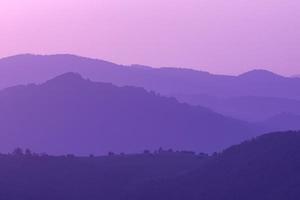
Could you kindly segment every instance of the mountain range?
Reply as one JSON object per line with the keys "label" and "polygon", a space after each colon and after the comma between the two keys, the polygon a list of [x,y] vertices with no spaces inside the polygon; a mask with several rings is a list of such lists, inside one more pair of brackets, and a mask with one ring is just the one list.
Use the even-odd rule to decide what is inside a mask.
{"label": "mountain range", "polygon": [[300,195],[300,132],[287,130],[300,130],[300,78],[281,76],[265,70],[254,70],[238,76],[216,75],[195,70],[175,68],[154,68],[140,65],[124,66],[109,62],[70,55],[37,56],[31,55],[19,55],[0,59],[0,140],[0,199],[61,200],[69,199],[144,200],[185,200],[254,200],[297,200]]}
{"label": "mountain range", "polygon": [[55,55],[45,56],[25,54],[0,59],[0,88],[4,88],[20,84],[35,83],[41,83],[54,77],[67,72],[75,72],[80,74],[84,77],[96,81],[112,83],[118,86],[133,86],[142,87],[149,91],[154,91],[162,95],[175,97],[182,102],[204,106],[222,114],[232,117],[251,122],[263,121],[273,117],[282,113],[287,113],[299,115],[300,85],[300,78],[290,77],[286,77],[264,70],[254,70],[237,76],[221,75],[217,75],[206,72],[180,68],[155,68],[139,65],[126,66],[100,60],[87,58],[71,55]]}
{"label": "mountain range", "polygon": [[153,92],[149,92],[142,88],[127,86],[115,86],[109,83],[94,82],[83,78],[77,73],[66,73],[40,84],[34,84],[14,86],[0,91],[0,152],[7,152],[16,147],[29,148],[37,152],[46,152],[52,154],[74,153],[79,155],[98,154],[105,154],[110,151],[119,152],[140,152],[146,149],[153,150],[162,147],[166,149],[171,148],[207,152],[217,151],[236,143],[259,134],[259,130],[252,124],[221,115],[201,106],[192,106],[184,103],[180,103],[174,98],[162,96]]}
{"label": "mountain range", "polygon": [[284,77],[265,70],[254,70],[237,76],[221,75],[216,75],[205,72],[181,68],[154,68],[140,65],[124,66],[101,60],[87,58],[71,55],[55,55],[45,56],[25,54],[0,59],[1,82],[0,87],[4,88],[18,84],[38,82],[42,82],[49,79],[66,72],[76,72],[87,78],[95,81],[108,82],[121,86],[127,85],[143,87],[148,90],[152,90],[165,95],[182,94],[203,94],[222,97],[251,96],[278,97],[294,99],[300,99],[299,78],[294,78]]}

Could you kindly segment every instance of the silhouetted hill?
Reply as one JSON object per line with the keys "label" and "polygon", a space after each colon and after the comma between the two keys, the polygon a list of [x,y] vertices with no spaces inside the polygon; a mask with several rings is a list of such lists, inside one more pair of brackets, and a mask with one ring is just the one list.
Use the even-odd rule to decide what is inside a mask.
{"label": "silhouetted hill", "polygon": [[139,152],[145,149],[157,149],[158,147],[180,149],[187,149],[204,152],[210,152],[219,150],[250,137],[257,133],[250,125],[244,122],[222,116],[202,107],[179,103],[173,98],[163,97],[140,88],[132,87],[117,87],[109,83],[98,83],[83,79],[80,75],[72,73],[66,73],[39,85],[32,84],[25,86],[11,87],[0,92],[0,151],[9,151],[15,147],[30,148],[37,152],[45,152],[53,154],[70,153],[80,154],[99,153],[105,153],[109,151],[122,152]]}
{"label": "silhouetted hill", "polygon": [[159,150],[154,153],[149,152],[133,155],[121,155],[78,157],[70,155],[58,157],[34,154],[28,151],[24,154],[19,150],[15,150],[13,154],[0,154],[0,197],[9,200],[29,199],[34,200],[64,200],[68,199],[77,200],[94,200],[98,199],[113,200],[164,200],[168,199],[175,200],[241,200],[283,200],[298,200],[300,193],[300,132],[279,132],[264,135],[231,147],[218,154],[210,156],[204,154],[196,155],[189,152],[179,152]]}
{"label": "silhouetted hill", "polygon": [[37,82],[39,83],[66,72],[77,72],[86,77],[96,81],[110,82],[116,85],[122,86],[127,85],[143,87],[148,90],[152,90],[165,95],[188,94],[203,94],[212,96],[225,97],[248,96],[277,97],[283,98],[300,99],[300,79],[283,77],[264,70],[256,70],[237,76],[214,75],[209,73],[194,70],[174,68],[153,68],[139,65],[127,66],[123,66],[100,60],[86,58],[70,55],[37,56],[31,55],[21,55],[17,56],[0,59],[0,87],[3,88],[19,84]]}
{"label": "silhouetted hill", "polygon": [[258,200],[297,200],[300,195],[300,132],[283,132],[264,135],[253,140],[231,147],[220,154],[215,156],[198,169],[185,175],[179,176],[172,179],[163,179],[150,182],[134,190],[133,194],[136,194],[135,198],[131,197],[129,199],[141,199],[146,200],[150,199],[163,200],[167,199],[178,200],[188,199],[191,200],[232,200],[236,199],[251,200],[255,199]]}
{"label": "silhouetted hill", "polygon": [[87,200],[93,200],[100,199],[111,200],[124,199],[125,191],[129,190],[133,187],[149,180],[164,177],[172,177],[181,174],[199,167],[205,161],[205,157],[200,157],[192,154],[182,153],[175,153],[165,152],[165,153],[130,155],[120,155],[97,157],[82,157],[66,156],[56,157],[44,155],[41,156],[29,154],[23,155],[0,155],[0,197],[4,200]]}

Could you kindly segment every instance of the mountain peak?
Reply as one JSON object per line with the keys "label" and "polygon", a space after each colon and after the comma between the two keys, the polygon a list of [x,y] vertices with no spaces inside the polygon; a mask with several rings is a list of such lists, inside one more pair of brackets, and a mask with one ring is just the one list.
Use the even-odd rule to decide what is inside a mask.
{"label": "mountain peak", "polygon": [[249,71],[238,76],[239,77],[243,78],[264,79],[277,78],[281,78],[284,76],[279,75],[267,70],[259,69],[256,69]]}
{"label": "mountain peak", "polygon": [[82,76],[78,73],[72,72],[68,72],[66,73],[65,73],[56,77],[53,79],[51,80],[84,80]]}
{"label": "mountain peak", "polygon": [[52,79],[47,81],[46,84],[52,84],[52,83],[65,85],[66,84],[74,84],[72,85],[84,82],[85,80],[79,73],[71,72],[67,72]]}

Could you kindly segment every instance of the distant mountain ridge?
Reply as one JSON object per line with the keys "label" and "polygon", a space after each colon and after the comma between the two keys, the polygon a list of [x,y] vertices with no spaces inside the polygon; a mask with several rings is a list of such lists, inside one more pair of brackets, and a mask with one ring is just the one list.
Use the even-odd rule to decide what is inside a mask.
{"label": "distant mountain ridge", "polygon": [[177,99],[182,102],[187,102],[193,105],[199,105],[207,107],[219,113],[239,119],[251,122],[257,122],[266,120],[282,113],[287,113],[296,115],[300,115],[300,102],[299,100],[283,98],[269,97],[248,96],[234,97],[226,98],[204,95],[176,95]]}
{"label": "distant mountain ridge", "polygon": [[237,76],[215,75],[205,72],[187,69],[173,68],[154,68],[137,65],[128,66],[118,65],[113,63],[95,59],[91,59],[72,55],[58,55],[42,56],[25,54],[1,59],[0,62],[0,87],[3,88],[10,86],[35,82],[39,83],[66,72],[76,72],[87,78],[95,81],[110,82],[116,85],[122,86],[127,85],[143,87],[148,90],[152,90],[166,95],[181,94],[203,94],[217,96],[225,96],[229,97],[236,96],[262,96],[300,99],[300,80],[281,76],[275,74],[264,70],[256,70]]}
{"label": "distant mountain ridge", "polygon": [[142,87],[149,91],[154,91],[163,95],[178,98],[181,102],[185,102],[190,104],[204,106],[209,108],[224,115],[252,122],[263,121],[285,111],[291,114],[300,114],[298,105],[300,100],[300,78],[295,78],[285,77],[266,70],[253,70],[237,76],[217,75],[195,70],[182,68],[153,68],[148,66],[138,65],[127,66],[119,65],[101,60],[87,58],[66,54],[45,56],[25,54],[0,59],[0,89],[20,84],[35,83],[41,83],[67,72],[75,72],[93,81],[107,82],[119,86],[131,86]]}
{"label": "distant mountain ridge", "polygon": [[300,130],[300,116],[299,114],[287,113],[280,113],[278,114],[273,116],[268,119],[261,122],[257,123],[259,125],[260,123],[262,128],[263,127],[268,131],[277,131],[296,130]]}

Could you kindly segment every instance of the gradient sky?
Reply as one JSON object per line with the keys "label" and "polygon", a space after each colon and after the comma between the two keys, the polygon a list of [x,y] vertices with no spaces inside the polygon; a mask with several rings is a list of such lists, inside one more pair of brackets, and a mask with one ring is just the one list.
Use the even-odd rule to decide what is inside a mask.
{"label": "gradient sky", "polygon": [[295,0],[0,0],[0,57],[23,53],[49,54],[62,53],[68,53],[103,59],[122,64],[129,64],[136,63],[154,66],[163,66],[186,67],[218,73],[237,74],[255,68],[262,68],[286,75],[300,74],[300,0]]}

